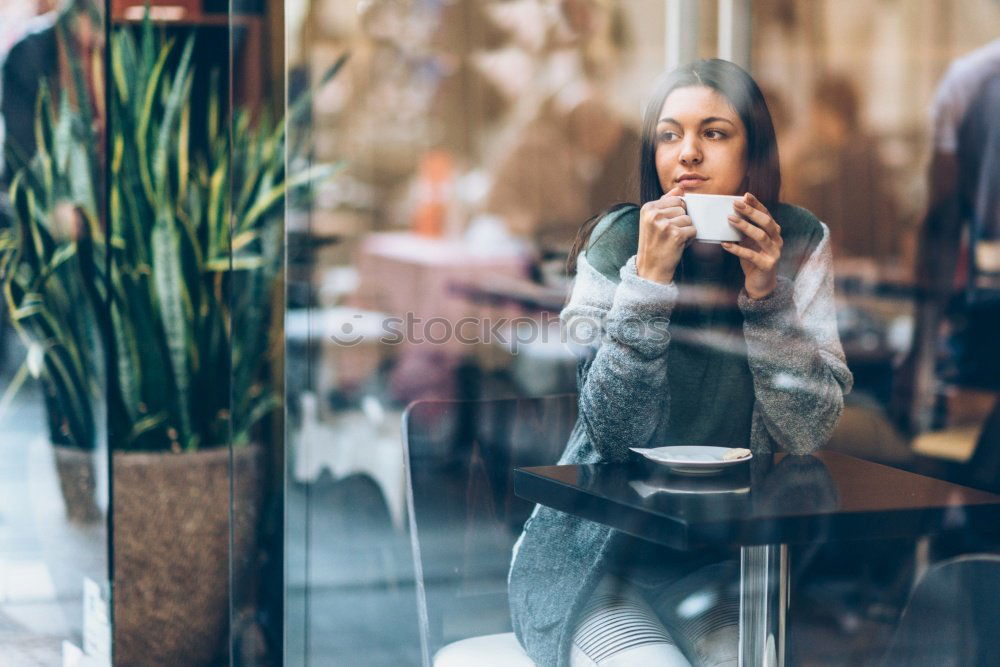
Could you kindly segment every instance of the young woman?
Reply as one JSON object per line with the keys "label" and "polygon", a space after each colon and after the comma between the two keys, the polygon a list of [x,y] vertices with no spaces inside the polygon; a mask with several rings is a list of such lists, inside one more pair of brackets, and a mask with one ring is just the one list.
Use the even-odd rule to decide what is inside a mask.
{"label": "young woman", "polygon": [[[577,273],[570,301],[560,316],[570,333],[597,327],[601,336],[578,346],[579,417],[560,463],[626,461],[630,447],[694,444],[749,446],[755,454],[812,452],[828,439],[852,382],[837,335],[828,229],[809,212],[777,201],[780,181],[775,133],[764,98],[750,75],[732,63],[715,59],[696,62],[668,73],[656,87],[643,119],[640,176],[641,206],[621,205],[583,225],[571,259]],[[530,657],[539,665],[736,665],[737,658],[738,567],[729,552],[682,553],[636,540],[610,528],[538,506],[515,547],[508,583],[514,630]],[[740,195],[729,221],[744,235],[741,243],[698,244],[682,195],[686,193]]]}

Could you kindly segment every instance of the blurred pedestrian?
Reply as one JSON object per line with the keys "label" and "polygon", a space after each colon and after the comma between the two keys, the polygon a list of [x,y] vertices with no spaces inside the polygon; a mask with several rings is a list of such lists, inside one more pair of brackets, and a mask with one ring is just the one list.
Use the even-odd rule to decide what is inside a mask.
{"label": "blurred pedestrian", "polygon": [[[929,172],[929,206],[921,230],[918,257],[918,298],[915,313],[915,330],[912,348],[898,375],[893,405],[896,418],[913,433],[930,427],[935,385],[942,376],[952,383],[994,391],[1000,390],[1000,348],[995,337],[1000,329],[1000,103],[1000,38],[953,63],[940,83],[933,106],[934,143]],[[969,466],[973,483],[996,489],[1000,480],[1000,402],[986,421]],[[942,325],[950,326],[947,349],[942,350],[938,342]]]}
{"label": "blurred pedestrian", "polygon": [[865,258],[882,261],[901,252],[901,235],[897,202],[887,174],[889,170],[878,150],[878,140],[866,126],[861,116],[861,100],[855,83],[842,74],[826,73],[816,83],[813,90],[808,123],[803,133],[790,142],[791,152],[783,162],[787,167],[783,195],[786,200],[796,202],[813,212],[828,224],[835,257],[840,258]]}

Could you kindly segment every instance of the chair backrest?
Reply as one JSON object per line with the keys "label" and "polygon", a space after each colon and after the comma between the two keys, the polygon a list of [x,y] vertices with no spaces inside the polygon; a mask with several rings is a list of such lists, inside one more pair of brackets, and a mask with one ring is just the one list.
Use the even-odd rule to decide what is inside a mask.
{"label": "chair backrest", "polygon": [[506,591],[506,579],[513,545],[534,506],[513,494],[513,468],[556,463],[566,444],[577,417],[577,398],[574,393],[548,397],[470,401],[446,400],[416,401],[403,414],[403,438],[406,461],[408,506],[424,664],[430,665],[431,656],[440,646],[462,638],[511,630]]}
{"label": "chair backrest", "polygon": [[941,666],[952,665],[966,667],[1000,665],[1000,555],[976,554],[947,560],[932,566],[913,589],[883,663],[886,667],[904,666]]}

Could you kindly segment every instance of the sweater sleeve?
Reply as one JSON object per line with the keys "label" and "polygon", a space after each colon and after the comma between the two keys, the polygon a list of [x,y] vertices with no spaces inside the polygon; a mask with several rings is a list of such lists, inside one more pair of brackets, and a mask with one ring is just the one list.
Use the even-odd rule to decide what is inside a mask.
{"label": "sweater sleeve", "polygon": [[640,278],[636,272],[634,255],[620,270],[621,282],[616,284],[596,270],[581,256],[571,299],[560,315],[569,345],[578,359],[579,413],[589,441],[604,461],[625,461],[629,447],[646,446],[669,408],[666,366],[669,341],[668,325],[671,312],[677,297],[677,288],[674,284],[664,285]]}
{"label": "sweater sleeve", "polygon": [[753,300],[742,290],[738,302],[744,316],[744,331],[756,397],[754,431],[762,425],[779,450],[796,454],[810,453],[824,444],[829,439],[843,409],[843,397],[851,388],[854,379],[848,368],[837,330],[832,263],[828,228],[823,224],[823,236],[793,281],[780,276],[775,290],[764,299]]}

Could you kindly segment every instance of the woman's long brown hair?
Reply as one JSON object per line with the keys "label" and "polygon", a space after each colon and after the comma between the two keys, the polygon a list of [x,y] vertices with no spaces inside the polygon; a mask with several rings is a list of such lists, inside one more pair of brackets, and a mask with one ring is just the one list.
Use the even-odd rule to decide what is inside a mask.
{"label": "woman's long brown hair", "polygon": [[[781,181],[777,143],[773,123],[763,93],[750,75],[734,63],[719,59],[703,59],[671,70],[660,78],[646,107],[642,123],[639,174],[640,205],[661,198],[664,193],[659,181],[655,163],[656,143],[656,127],[660,111],[668,95],[677,88],[693,86],[705,86],[717,91],[727,99],[742,120],[747,132],[747,189],[767,206],[777,202]],[[594,229],[606,215],[629,205],[623,202],[597,214],[582,225],[574,241],[567,259],[567,273],[575,275],[578,255],[585,251]]]}

